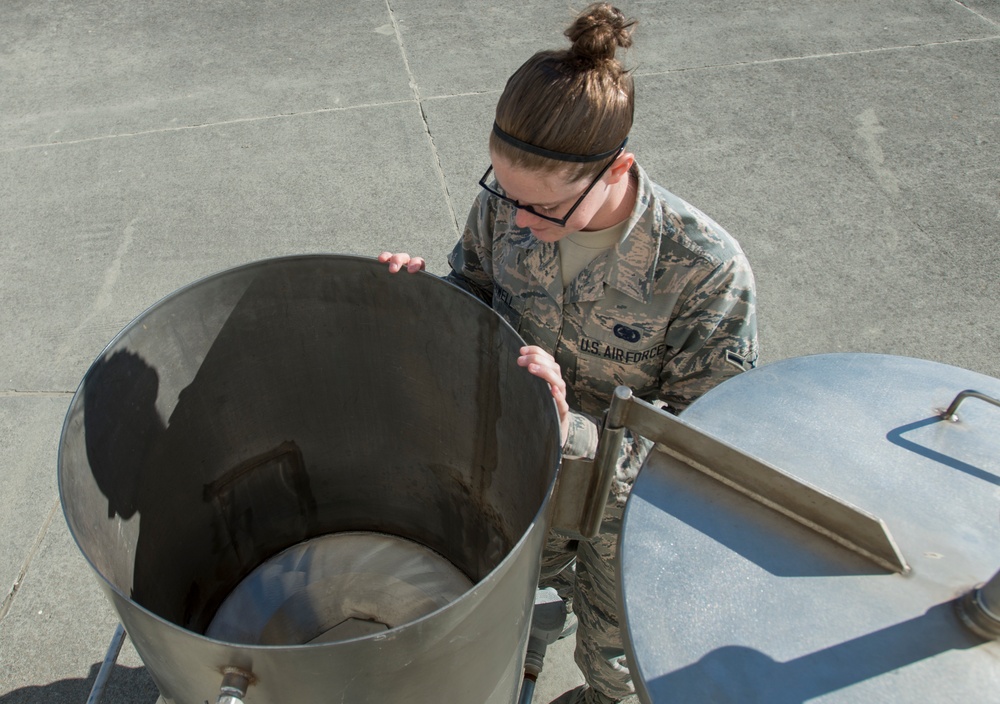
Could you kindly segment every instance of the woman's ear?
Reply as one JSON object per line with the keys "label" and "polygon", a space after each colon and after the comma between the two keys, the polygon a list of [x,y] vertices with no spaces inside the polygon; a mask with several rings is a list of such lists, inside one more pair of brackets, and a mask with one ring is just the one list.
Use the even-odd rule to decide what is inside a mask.
{"label": "woman's ear", "polygon": [[610,184],[614,184],[627,176],[632,167],[635,162],[634,154],[629,152],[623,152],[615,161],[609,169],[607,173]]}

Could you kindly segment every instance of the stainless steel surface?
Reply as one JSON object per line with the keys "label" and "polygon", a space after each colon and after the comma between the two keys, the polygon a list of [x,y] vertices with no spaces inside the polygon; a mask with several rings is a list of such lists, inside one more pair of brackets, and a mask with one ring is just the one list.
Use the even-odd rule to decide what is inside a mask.
{"label": "stainless steel surface", "polygon": [[687,409],[680,419],[828,493],[883,517],[912,571],[893,574],[702,474],[659,448],[650,455],[634,486],[627,509],[620,550],[622,599],[628,635],[627,647],[641,699],[646,702],[991,702],[1000,688],[1000,643],[974,635],[962,621],[958,600],[996,573],[1000,540],[1000,411],[988,404],[963,404],[960,423],[942,420],[941,413],[962,389],[975,388],[996,397],[1000,381],[968,371],[915,359],[861,354],[806,357],[770,364],[725,382]]}
{"label": "stainless steel surface", "polygon": [[[317,255],[259,262],[202,280],[163,299],[124,329],[90,368],[69,408],[60,445],[59,480],[63,509],[71,532],[91,565],[167,704],[199,704],[216,699],[224,671],[234,667],[252,675],[246,702],[515,702],[551,492],[559,459],[558,419],[547,386],[515,365],[521,341],[504,321],[472,297],[431,275],[391,275],[373,259]],[[321,536],[358,531],[401,537],[439,554],[476,585],[428,615],[378,633],[343,641],[292,645],[242,645],[203,635],[223,601],[254,569],[283,550]]]}
{"label": "stainless steel surface", "polygon": [[472,588],[473,583],[464,573],[440,555],[414,542],[394,536],[372,533],[351,532],[321,536],[290,547],[266,561],[252,572],[227,596],[206,631],[208,637],[233,643],[272,645],[289,645],[344,640],[388,630],[416,620],[446,606]]}
{"label": "stainless steel surface", "polygon": [[660,444],[658,449],[715,480],[780,513],[853,551],[888,571],[904,573],[910,570],[885,523],[878,517],[816,487],[804,482],[712,435],[691,426],[685,421],[631,395],[627,388],[620,387],[621,397],[629,402],[622,404],[622,423],[634,432]]}

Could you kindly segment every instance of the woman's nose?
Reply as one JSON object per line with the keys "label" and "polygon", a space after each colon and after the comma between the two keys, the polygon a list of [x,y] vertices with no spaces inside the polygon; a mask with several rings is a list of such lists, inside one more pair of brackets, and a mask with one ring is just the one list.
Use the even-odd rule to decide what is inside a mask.
{"label": "woman's nose", "polygon": [[541,219],[523,208],[517,208],[515,214],[515,224],[521,228],[527,228],[536,223]]}

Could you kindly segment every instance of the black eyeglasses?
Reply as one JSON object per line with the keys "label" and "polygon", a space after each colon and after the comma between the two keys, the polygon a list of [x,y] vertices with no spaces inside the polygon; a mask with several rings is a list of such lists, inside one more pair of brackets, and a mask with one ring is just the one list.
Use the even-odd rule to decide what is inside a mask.
{"label": "black eyeglasses", "polygon": [[572,215],[589,193],[623,152],[625,147],[624,142],[614,154],[610,161],[605,165],[563,217],[559,218],[552,217],[539,212],[529,205],[522,205],[516,200],[509,197],[500,190],[494,189],[486,181],[493,169],[492,163],[479,181],[479,185],[489,193],[508,203],[517,209],[524,210],[539,218],[555,224],[560,227],[564,227]]}

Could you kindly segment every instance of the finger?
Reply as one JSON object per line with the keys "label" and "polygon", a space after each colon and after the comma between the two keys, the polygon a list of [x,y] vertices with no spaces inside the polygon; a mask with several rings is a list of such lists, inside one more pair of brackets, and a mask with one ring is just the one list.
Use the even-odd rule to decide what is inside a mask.
{"label": "finger", "polygon": [[425,269],[425,260],[420,257],[412,257],[409,261],[407,265],[407,269],[409,273],[415,273],[421,271]]}
{"label": "finger", "polygon": [[390,273],[395,273],[397,272],[410,261],[410,256],[406,253],[392,253],[388,260]]}
{"label": "finger", "polygon": [[569,412],[569,407],[565,395],[565,388],[561,389],[550,384],[550,390],[555,401],[560,417]]}
{"label": "finger", "polygon": [[377,258],[380,263],[387,263],[392,256],[392,253],[388,251],[384,251],[379,254]]}
{"label": "finger", "polygon": [[525,355],[539,355],[548,357],[554,360],[550,354],[546,351],[540,347],[532,345],[521,347],[518,354]]}
{"label": "finger", "polygon": [[536,364],[528,364],[528,371],[534,375],[542,379],[548,383],[554,395],[565,397],[565,383],[556,367],[554,370],[551,366]]}
{"label": "finger", "polygon": [[541,355],[529,354],[518,359],[519,366],[531,367],[535,367],[539,369],[543,369],[554,378],[561,378],[561,369],[554,359],[547,355]]}
{"label": "finger", "polygon": [[523,367],[528,363],[537,363],[552,366],[558,368],[558,364],[551,354],[540,348],[535,346],[526,346],[519,349],[520,356],[518,361]]}

